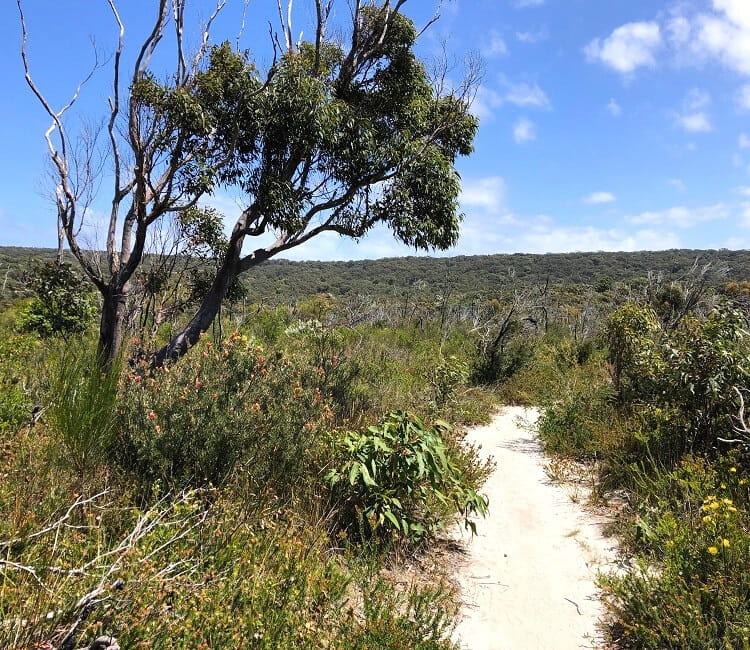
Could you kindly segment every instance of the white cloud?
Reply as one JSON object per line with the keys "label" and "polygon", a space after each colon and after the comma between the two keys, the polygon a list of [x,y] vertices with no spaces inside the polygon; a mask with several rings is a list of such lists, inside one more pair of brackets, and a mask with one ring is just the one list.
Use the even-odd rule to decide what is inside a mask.
{"label": "white cloud", "polygon": [[750,197],[750,186],[742,186],[735,188],[735,191],[741,195]]}
{"label": "white cloud", "polygon": [[491,118],[496,110],[507,104],[523,107],[528,107],[544,109],[551,109],[551,104],[546,94],[538,84],[525,82],[512,82],[504,76],[499,76],[499,87],[496,89],[483,85],[479,87],[472,103],[471,110],[474,115],[483,120]]}
{"label": "white cloud", "polygon": [[730,68],[743,74],[750,74],[750,5],[744,0],[713,0],[714,14],[698,14],[694,20],[694,43],[693,48],[702,54],[716,58]]}
{"label": "white cloud", "polygon": [[490,33],[489,39],[482,51],[483,55],[488,58],[505,55],[508,51],[507,46],[504,40],[496,30],[492,30]]}
{"label": "white cloud", "polygon": [[516,39],[520,42],[530,44],[534,44],[542,41],[546,39],[548,35],[546,29],[541,29],[537,31],[520,31],[515,33]]}
{"label": "white cloud", "polygon": [[622,108],[614,98],[610,98],[610,99],[607,105],[607,109],[611,115],[616,117],[622,114]]}
{"label": "white cloud", "polygon": [[514,138],[517,143],[521,143],[534,140],[536,139],[536,128],[533,122],[524,117],[518,120],[514,126],[513,133]]}
{"label": "white cloud", "polygon": [[679,47],[687,43],[690,39],[692,28],[690,23],[687,18],[679,14],[675,14],[666,22],[666,30],[672,44]]}
{"label": "white cloud", "polygon": [[647,211],[639,214],[626,217],[627,222],[637,225],[670,225],[682,228],[690,228],[700,223],[724,219],[729,216],[729,210],[726,205],[719,203],[714,205],[695,208],[690,208],[679,206],[660,211]]}
{"label": "white cloud", "polygon": [[672,178],[667,180],[667,183],[678,191],[682,192],[686,191],[687,188],[685,184],[681,179],[677,178]]}
{"label": "white cloud", "polygon": [[674,112],[673,117],[677,126],[690,133],[705,133],[713,130],[713,126],[710,118],[707,112],[702,109],[709,105],[711,101],[710,94],[697,88],[693,88],[687,93],[683,102],[683,108],[682,112]]}
{"label": "white cloud", "polygon": [[741,149],[745,149],[750,148],[750,139],[744,132],[739,134],[738,141],[738,147]]}
{"label": "white cloud", "polygon": [[742,74],[750,74],[750,4],[745,0],[713,0],[704,3],[705,8],[698,11],[690,11],[688,3],[679,3],[674,6],[664,24],[674,56],[680,64],[691,65],[706,60],[715,60],[733,70]]}
{"label": "white cloud", "polygon": [[698,133],[703,133],[712,131],[713,127],[709,118],[706,113],[702,112],[695,113],[676,116],[676,121],[678,125],[687,132]]}
{"label": "white cloud", "polygon": [[617,28],[605,39],[596,38],[583,49],[589,61],[599,61],[622,74],[631,74],[638,68],[644,66],[652,67],[656,65],[655,55],[662,43],[660,28],[656,22],[631,22]]}
{"label": "white cloud", "polygon": [[[737,73],[750,76],[750,2],[746,0],[702,0],[698,2],[676,1],[668,11],[661,11],[654,20],[646,22],[627,23],[615,29],[608,38],[592,40],[584,50],[590,60],[598,60],[624,74],[632,74],[639,66],[655,66],[656,60],[655,55],[662,45],[668,45],[670,57],[680,66],[690,66],[699,65],[707,61],[714,61]],[[741,92],[740,105],[750,110],[750,90],[746,87]]]}
{"label": "white cloud", "polygon": [[489,214],[497,214],[503,209],[505,193],[505,184],[503,179],[498,176],[478,179],[466,179],[462,180],[462,188],[460,198],[460,202],[464,210],[471,208],[479,208]]}
{"label": "white cloud", "polygon": [[545,92],[535,83],[532,84],[524,82],[514,83],[506,81],[505,84],[506,91],[503,97],[504,101],[521,107],[533,107],[546,109],[550,108],[550,102]]}
{"label": "white cloud", "polygon": [[609,192],[603,191],[597,191],[599,192],[594,192],[582,198],[582,201],[587,204],[602,204],[614,202],[616,199],[615,195]]}
{"label": "white cloud", "polygon": [[489,120],[494,114],[495,110],[501,107],[504,103],[503,98],[498,92],[486,86],[482,85],[477,90],[470,107],[471,113],[481,120]]}
{"label": "white cloud", "polygon": [[746,202],[741,205],[740,222],[740,226],[744,228],[750,228],[750,203]]}
{"label": "white cloud", "polygon": [[581,227],[541,226],[533,229],[519,238],[516,250],[539,253],[594,251],[616,251],[661,250],[680,247],[680,239],[672,232],[658,232],[647,229],[630,232],[626,232],[616,229],[604,229],[593,227]]}
{"label": "white cloud", "polygon": [[540,6],[544,4],[545,0],[516,0],[515,5],[516,8],[520,8],[535,7]]}

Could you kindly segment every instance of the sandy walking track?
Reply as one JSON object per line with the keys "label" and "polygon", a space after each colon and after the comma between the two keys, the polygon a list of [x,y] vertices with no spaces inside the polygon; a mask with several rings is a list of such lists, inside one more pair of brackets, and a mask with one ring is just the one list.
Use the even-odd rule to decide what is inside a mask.
{"label": "sandy walking track", "polygon": [[562,650],[597,647],[596,623],[602,612],[593,582],[597,571],[614,560],[614,542],[603,537],[596,518],[571,499],[564,489],[550,481],[544,470],[546,460],[529,426],[518,426],[519,418],[529,423],[537,417],[536,411],[509,406],[487,426],[471,429],[466,441],[481,446],[480,454],[494,457],[497,467],[482,490],[490,499],[489,518],[477,522],[478,534],[474,539],[460,532],[466,552],[456,575],[461,585],[464,616],[453,635],[462,647],[469,650]]}

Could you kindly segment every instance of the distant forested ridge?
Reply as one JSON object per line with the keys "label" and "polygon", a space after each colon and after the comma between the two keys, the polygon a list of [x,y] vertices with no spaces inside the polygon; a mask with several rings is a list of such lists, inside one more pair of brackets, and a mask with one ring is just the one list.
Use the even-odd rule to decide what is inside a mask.
{"label": "distant forested ridge", "polygon": [[[475,294],[492,292],[515,282],[523,284],[545,282],[556,284],[597,286],[604,288],[617,282],[644,283],[650,274],[661,274],[665,280],[681,278],[697,264],[699,268],[710,263],[714,271],[726,270],[725,280],[750,281],[750,250],[703,250],[675,249],[664,251],[568,253],[562,254],[505,254],[447,257],[399,257],[370,260],[334,262],[271,260],[260,266],[247,282],[249,299],[273,302],[295,300],[319,293],[338,295],[400,295],[418,282],[423,283],[426,290],[441,293]],[[54,259],[55,251],[50,249],[11,247],[0,247],[0,295],[4,303],[26,294],[25,273],[33,259]]]}

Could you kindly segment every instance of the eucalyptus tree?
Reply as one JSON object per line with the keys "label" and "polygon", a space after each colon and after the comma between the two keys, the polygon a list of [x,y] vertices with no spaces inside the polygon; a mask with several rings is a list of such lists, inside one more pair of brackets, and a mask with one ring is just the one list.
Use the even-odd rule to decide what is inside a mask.
{"label": "eucalyptus tree", "polygon": [[[126,75],[123,60],[125,27],[114,0],[106,0],[120,35],[111,62],[112,88],[105,115],[108,160],[114,173],[107,197],[112,205],[106,230],[106,264],[97,264],[78,239],[98,179],[91,138],[77,142],[65,118],[79,91],[63,109],[54,109],[32,77],[27,54],[27,30],[21,0],[17,0],[23,35],[22,55],[27,82],[51,120],[46,139],[54,169],[56,214],[71,251],[102,296],[99,348],[107,359],[114,358],[120,347],[131,279],[143,261],[151,230],[161,221],[189,213],[192,219],[215,190],[231,186],[243,196],[232,231],[217,253],[216,270],[193,316],[168,344],[153,355],[154,365],[178,358],[209,328],[232,281],[240,274],[325,232],[360,239],[377,224],[385,224],[398,240],[418,249],[444,249],[456,242],[461,216],[458,209],[459,177],[454,167],[457,156],[470,154],[478,123],[467,109],[476,78],[473,65],[457,88],[447,87],[445,70],[431,75],[413,50],[422,31],[402,12],[408,0],[308,0],[313,18],[310,40],[292,39],[292,0],[284,10],[278,0],[280,29],[272,33],[273,63],[262,72],[248,53],[211,37],[211,29],[228,0],[219,0],[201,33],[197,50],[188,57],[185,40],[187,0],[156,0],[154,23]],[[176,48],[175,69],[161,79],[151,62],[165,41]],[[336,6],[347,16],[347,26],[337,26],[336,37],[329,36],[329,24]]]}

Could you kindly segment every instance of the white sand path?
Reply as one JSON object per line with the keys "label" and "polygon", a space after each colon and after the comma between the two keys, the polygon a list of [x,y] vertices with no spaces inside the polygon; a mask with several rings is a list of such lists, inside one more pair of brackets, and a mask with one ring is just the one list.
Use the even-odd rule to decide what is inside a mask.
{"label": "white sand path", "polygon": [[463,617],[453,637],[466,650],[562,650],[598,647],[596,624],[602,613],[594,581],[597,572],[615,560],[615,541],[602,536],[600,520],[573,501],[563,488],[551,482],[544,470],[546,460],[530,426],[518,426],[519,417],[531,424],[539,414],[534,410],[509,406],[487,426],[471,429],[466,441],[481,447],[480,454],[494,457],[497,467],[482,490],[491,500],[488,519],[477,521],[478,535],[471,539],[468,533],[456,532],[467,550],[456,575],[462,589]]}

